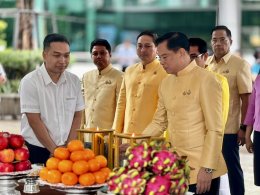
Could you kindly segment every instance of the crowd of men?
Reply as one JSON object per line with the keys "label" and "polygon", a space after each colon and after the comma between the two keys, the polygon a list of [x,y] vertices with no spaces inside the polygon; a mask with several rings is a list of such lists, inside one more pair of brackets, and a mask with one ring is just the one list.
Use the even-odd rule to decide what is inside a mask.
{"label": "crowd of men", "polygon": [[[85,73],[82,79],[82,85],[77,76],[65,70],[70,62],[70,43],[65,36],[58,34],[49,34],[44,38],[43,59],[43,65],[24,77],[21,82],[19,91],[20,95],[22,118],[21,132],[26,141],[32,163],[44,163],[58,146],[64,145],[69,141],[77,138],[76,129],[89,127],[112,128],[121,133],[133,133],[160,136],[167,130],[167,138],[172,144],[180,155],[187,156],[189,165],[193,168],[190,175],[189,191],[195,194],[214,195],[219,194],[220,182],[220,177],[227,173],[229,178],[230,194],[235,195],[241,195],[245,194],[243,173],[239,158],[239,146],[246,145],[249,152],[254,152],[254,165],[255,185],[260,185],[260,154],[259,91],[258,76],[253,89],[250,69],[250,65],[242,58],[230,52],[232,41],[231,31],[225,26],[215,26],[211,32],[211,44],[213,55],[209,56],[206,42],[200,38],[196,37],[189,38],[181,32],[169,32],[159,37],[153,32],[143,31],[136,38],[136,53],[138,57],[138,62],[127,67],[124,73],[114,68],[111,62],[112,55],[110,43],[104,39],[94,39],[90,46],[91,58],[97,69]],[[251,140],[251,134],[254,129],[254,141]],[[84,93],[80,93],[82,86]],[[251,111],[246,112],[249,106]]]}

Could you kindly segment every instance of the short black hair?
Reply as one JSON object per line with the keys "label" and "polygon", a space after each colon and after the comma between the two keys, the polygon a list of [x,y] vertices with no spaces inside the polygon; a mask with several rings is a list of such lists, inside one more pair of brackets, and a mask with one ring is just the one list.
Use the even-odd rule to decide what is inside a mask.
{"label": "short black hair", "polygon": [[199,53],[206,53],[207,51],[207,45],[206,41],[202,40],[204,39],[198,38],[189,38],[189,42],[190,46],[198,46]]}
{"label": "short black hair", "polygon": [[225,30],[227,35],[227,36],[231,38],[232,37],[230,29],[227,28],[229,27],[222,25],[217,25],[219,26],[215,26],[211,31],[211,35],[212,35],[214,31],[219,30]]}
{"label": "short black hair", "polygon": [[107,40],[105,39],[96,39],[92,41],[90,47],[90,53],[92,53],[93,47],[97,45],[99,46],[103,46],[107,49],[110,54],[111,52],[111,46]]}
{"label": "short black hair", "polygon": [[145,36],[150,36],[153,40],[154,44],[155,42],[158,37],[158,35],[152,31],[147,30],[142,32],[137,36],[136,40],[137,40],[142,36],[147,35]]}
{"label": "short black hair", "polygon": [[43,45],[43,50],[45,50],[49,48],[51,43],[54,42],[64,42],[68,44],[69,46],[70,44],[68,40],[64,35],[55,33],[51,33],[53,34],[49,34],[44,38]]}
{"label": "short black hair", "polygon": [[167,47],[168,49],[176,52],[178,49],[182,48],[189,52],[189,41],[186,35],[180,32],[169,32],[159,37],[156,41],[156,45],[157,45],[163,42],[163,41],[167,41]]}

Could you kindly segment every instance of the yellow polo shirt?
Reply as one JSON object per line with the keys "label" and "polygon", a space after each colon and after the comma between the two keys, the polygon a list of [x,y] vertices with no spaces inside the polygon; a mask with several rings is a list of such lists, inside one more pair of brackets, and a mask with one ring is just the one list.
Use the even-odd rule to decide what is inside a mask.
{"label": "yellow polo shirt", "polygon": [[113,121],[114,119],[117,101],[122,81],[123,76],[122,72],[112,67],[111,63],[110,65],[100,72],[96,69],[85,73],[83,76],[82,81],[84,93],[84,98],[86,107],[85,110],[85,115],[83,123],[85,127],[89,128],[90,127],[108,128],[112,128]]}
{"label": "yellow polo shirt", "polygon": [[157,106],[158,96],[158,89],[161,82],[163,78],[167,77],[167,74],[161,65],[158,59],[156,59],[146,66],[144,70],[142,63],[138,63],[128,67],[126,70],[122,84],[119,96],[113,127],[117,132],[132,133],[142,133],[146,126],[150,123],[152,119]]}
{"label": "yellow polo shirt", "polygon": [[215,60],[214,56],[210,56],[207,61],[207,63],[210,67],[211,70],[222,75],[227,78],[228,83],[229,87],[230,96],[229,103],[229,110],[227,122],[225,128],[225,134],[236,134],[239,128],[241,120],[241,105],[240,94],[252,93],[252,83],[250,69],[250,65],[243,59],[236,55],[230,54],[230,52],[224,56],[218,63]]}
{"label": "yellow polo shirt", "polygon": [[179,155],[187,156],[189,165],[195,170],[191,170],[190,179],[190,184],[197,183],[197,178],[198,172],[201,167],[210,168],[214,169],[213,178],[219,177],[227,172],[224,159],[221,152],[224,133],[223,121],[222,94],[222,87],[217,77],[208,71],[197,66],[195,62],[193,61],[185,68],[179,72],[177,76],[173,75],[170,75],[162,81],[159,91],[159,97],[158,106],[152,122],[147,127],[143,133],[154,136],[158,136],[162,134],[164,130],[168,127],[170,141]]}

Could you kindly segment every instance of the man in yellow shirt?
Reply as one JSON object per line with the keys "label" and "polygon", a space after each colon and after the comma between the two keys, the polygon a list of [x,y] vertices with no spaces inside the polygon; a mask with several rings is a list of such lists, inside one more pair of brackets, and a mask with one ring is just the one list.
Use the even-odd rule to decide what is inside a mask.
{"label": "man in yellow shirt", "polygon": [[[206,69],[209,70],[209,68],[206,62],[209,55],[207,50],[208,50],[206,41],[200,38],[189,38],[190,47],[190,51],[189,52],[191,60],[195,60],[196,64],[201,67]],[[217,76],[221,84],[222,88],[222,93],[223,103],[222,101],[223,107],[223,120],[224,124],[223,126],[224,128],[227,120],[227,119],[229,108],[229,88],[228,83],[226,78],[218,73],[212,72],[213,73]],[[227,185],[228,181],[227,174],[223,175],[225,176],[221,176],[220,189],[220,194],[227,193],[229,193],[230,189],[229,190],[229,185]]]}
{"label": "man in yellow shirt", "polygon": [[97,127],[101,128],[108,129],[112,128],[113,121],[114,119],[117,101],[121,85],[123,74],[122,72],[112,67],[111,60],[111,47],[107,40],[103,39],[97,39],[92,41],[90,49],[91,57],[94,63],[98,69],[87,72],[83,75],[82,81],[84,93],[84,98],[86,107],[85,110],[85,114],[82,126],[87,128],[92,127],[96,128]]}
{"label": "man in yellow shirt", "polygon": [[159,99],[156,112],[152,121],[144,131],[144,134],[155,136],[161,135],[166,128],[168,128],[170,141],[179,155],[187,156],[189,166],[195,169],[191,170],[189,191],[194,192],[197,194],[217,195],[219,191],[219,176],[226,174],[226,166],[221,151],[224,131],[223,133],[222,91],[222,87],[217,77],[208,71],[197,66],[195,62],[190,60],[189,51],[189,41],[185,34],[177,32],[169,32],[157,39],[158,49],[158,54],[162,65],[169,75],[162,82],[159,89]]}
{"label": "man in yellow shirt", "polygon": [[230,47],[232,43],[231,32],[226,26],[217,26],[212,29],[211,36],[211,43],[214,55],[209,57],[207,63],[213,71],[218,73],[226,77],[228,81],[230,94],[229,109],[228,117],[227,122],[225,128],[225,133],[223,143],[223,147],[222,151],[228,168],[228,173],[230,189],[231,195],[244,195],[245,191],[244,186],[243,172],[240,164],[239,155],[239,145],[244,145],[245,141],[245,130],[246,128],[243,124],[244,119],[246,114],[248,103],[248,98],[252,90],[252,83],[250,69],[250,65],[244,60],[238,56],[230,53]]}
{"label": "man in yellow shirt", "polygon": [[[199,38],[189,38],[190,49],[189,53],[191,60],[195,60],[195,61],[197,65],[208,70],[210,70],[206,62],[209,56],[208,53],[207,48],[207,44],[203,39]],[[223,107],[223,112],[224,126],[225,126],[227,119],[229,108],[229,88],[227,80],[225,77],[217,73],[213,72],[211,73],[213,73],[217,76],[220,82],[222,87]]]}
{"label": "man in yellow shirt", "polygon": [[158,88],[163,78],[165,78],[167,74],[156,57],[157,53],[157,49],[155,45],[155,39],[158,37],[152,32],[148,31],[144,31],[137,36],[137,54],[141,61],[139,63],[129,66],[126,70],[122,84],[119,96],[113,127],[117,132],[124,133],[131,133],[141,134],[145,128],[151,121],[157,106],[158,96]]}

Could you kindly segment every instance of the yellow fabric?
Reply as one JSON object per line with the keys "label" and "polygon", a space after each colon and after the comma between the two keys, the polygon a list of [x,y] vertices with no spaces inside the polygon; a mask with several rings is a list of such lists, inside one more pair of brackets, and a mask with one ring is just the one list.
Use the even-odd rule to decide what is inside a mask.
{"label": "yellow fabric", "polygon": [[170,75],[165,79],[163,80],[159,89],[159,97],[158,106],[152,122],[147,127],[144,131],[144,134],[148,134],[154,136],[158,136],[162,134],[164,130],[168,127],[169,137],[172,144],[175,148],[179,155],[183,155],[188,157],[188,164],[195,169],[191,171],[190,180],[190,184],[197,183],[197,176],[198,172],[201,167],[211,168],[215,170],[213,173],[213,178],[215,178],[226,173],[227,169],[221,152],[224,132],[223,120],[222,87],[217,77],[208,71],[197,66],[195,62],[191,62],[187,67],[178,73],[178,76]]}
{"label": "yellow fabric", "polygon": [[209,67],[210,66],[206,66],[206,70],[207,70],[211,71],[214,75],[215,74],[219,81],[221,85],[222,89],[222,98],[223,118],[224,126],[225,128],[225,123],[226,125],[229,109],[229,97],[230,99],[229,91],[229,87],[227,79],[223,76],[217,73],[212,71]]}
{"label": "yellow fabric", "polygon": [[84,92],[84,98],[86,107],[85,112],[84,120],[82,122],[86,128],[92,127],[107,128],[112,128],[116,107],[117,100],[121,85],[123,76],[122,72],[117,70],[110,65],[100,72],[100,74],[98,70],[94,70],[87,72],[83,76],[82,81]]}
{"label": "yellow fabric", "polygon": [[167,77],[167,74],[157,59],[146,65],[144,70],[142,63],[138,63],[128,67],[126,70],[122,84],[119,96],[113,127],[116,131],[122,133],[141,133],[145,128],[152,120],[155,111],[157,106],[158,98],[158,89],[161,82],[163,78]]}
{"label": "yellow fabric", "polygon": [[252,93],[252,83],[250,69],[250,65],[244,60],[238,56],[227,53],[217,64],[213,55],[209,57],[207,63],[212,71],[220,74],[226,78],[228,82],[230,95],[229,102],[229,109],[228,116],[225,128],[225,134],[236,134],[239,128],[241,120],[241,105],[240,94]]}
{"label": "yellow fabric", "polygon": [[[223,122],[223,126],[224,128],[227,121],[228,114],[229,108],[229,88],[227,80],[225,77],[217,73],[210,71],[214,74],[215,74],[221,85],[222,91],[222,104]],[[169,134],[168,129],[167,129],[164,134],[166,141],[170,141],[169,136]],[[207,65],[206,71],[207,70],[211,71],[210,70]]]}

